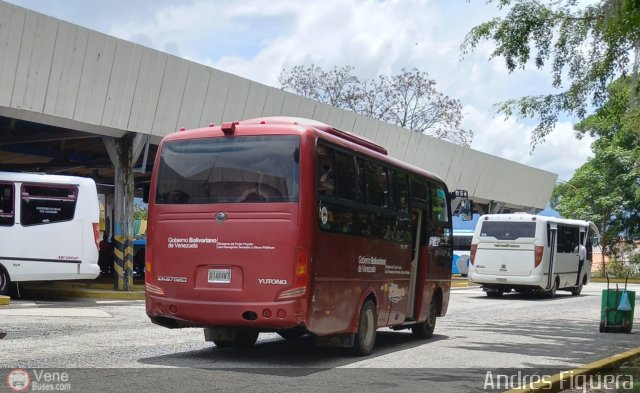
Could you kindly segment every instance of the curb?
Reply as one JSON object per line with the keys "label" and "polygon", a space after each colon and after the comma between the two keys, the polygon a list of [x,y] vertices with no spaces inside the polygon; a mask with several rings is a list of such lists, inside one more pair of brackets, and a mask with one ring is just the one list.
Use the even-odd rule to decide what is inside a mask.
{"label": "curb", "polygon": [[35,296],[49,297],[53,296],[66,297],[91,298],[104,299],[129,300],[145,300],[144,291],[119,291],[82,288],[54,288],[42,287],[40,288],[30,288],[24,291],[24,295]]}
{"label": "curb", "polygon": [[625,361],[640,355],[640,346],[631,350],[603,359],[584,365],[574,369],[561,372],[552,376],[548,379],[529,385],[508,390],[502,393],[529,393],[542,391],[555,393],[565,389],[565,386],[572,386],[570,380],[574,380],[579,376],[587,376],[592,375],[601,370],[606,369],[610,369]]}
{"label": "curb", "polygon": [[[609,280],[610,284],[620,284],[620,283],[624,284],[626,279],[622,278],[610,278]],[[600,277],[595,278],[593,277],[589,280],[592,282],[602,283],[606,283],[608,281],[604,278],[600,278]],[[627,281],[628,284],[640,284],[640,279],[636,278],[629,278]]]}
{"label": "curb", "polygon": [[0,296],[0,305],[9,305],[10,303],[10,297],[6,296]]}

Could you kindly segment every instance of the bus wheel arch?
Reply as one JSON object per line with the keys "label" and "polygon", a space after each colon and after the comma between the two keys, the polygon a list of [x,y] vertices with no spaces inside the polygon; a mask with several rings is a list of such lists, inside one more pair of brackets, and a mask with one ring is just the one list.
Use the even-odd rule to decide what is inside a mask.
{"label": "bus wheel arch", "polygon": [[422,322],[411,327],[412,333],[415,337],[423,339],[432,337],[436,325],[437,317],[441,315],[443,302],[442,301],[443,297],[442,288],[437,288],[432,295],[429,307],[427,318]]}
{"label": "bus wheel arch", "polygon": [[443,292],[441,287],[437,287],[433,294],[431,302],[435,304],[436,308],[437,316],[442,316],[443,296]]}
{"label": "bus wheel arch", "polygon": [[375,307],[377,313],[378,300],[375,291],[371,288],[369,288],[362,293],[358,303],[358,306],[354,313],[351,323],[349,331],[351,333],[357,333],[359,318],[362,309],[366,301],[368,300],[372,301]]}
{"label": "bus wheel arch", "polygon": [[11,279],[9,274],[6,268],[0,263],[0,295],[8,295],[9,292],[11,287]]}

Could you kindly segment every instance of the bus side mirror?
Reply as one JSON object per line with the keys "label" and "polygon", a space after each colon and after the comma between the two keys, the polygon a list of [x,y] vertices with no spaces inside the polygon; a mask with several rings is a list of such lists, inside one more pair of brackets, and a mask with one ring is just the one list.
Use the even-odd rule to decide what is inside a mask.
{"label": "bus side mirror", "polygon": [[450,196],[452,200],[458,198],[462,198],[467,199],[468,197],[468,191],[466,190],[462,190],[458,189],[450,193],[451,194]]}
{"label": "bus side mirror", "polygon": [[149,202],[150,184],[151,183],[145,183],[143,186],[143,198],[142,198],[144,203],[148,203]]}
{"label": "bus side mirror", "polygon": [[460,208],[460,214],[463,221],[470,221],[472,220],[473,212],[473,201],[468,199],[465,199],[461,201]]}

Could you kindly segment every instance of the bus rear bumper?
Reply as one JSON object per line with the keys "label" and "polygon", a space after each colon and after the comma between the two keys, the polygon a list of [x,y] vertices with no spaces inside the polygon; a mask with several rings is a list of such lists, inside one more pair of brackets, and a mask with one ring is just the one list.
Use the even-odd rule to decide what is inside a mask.
{"label": "bus rear bumper", "polygon": [[547,283],[546,276],[534,276],[530,275],[524,276],[503,276],[479,274],[474,272],[469,274],[469,280],[474,283],[479,284],[486,288],[504,289],[509,288],[522,288],[541,289],[545,288]]}
{"label": "bus rear bumper", "polygon": [[175,299],[152,295],[146,292],[146,311],[153,323],[170,328],[223,326],[248,327],[266,330],[272,330],[287,329],[298,326],[305,326],[306,308],[305,298],[283,302],[237,303],[199,301]]}

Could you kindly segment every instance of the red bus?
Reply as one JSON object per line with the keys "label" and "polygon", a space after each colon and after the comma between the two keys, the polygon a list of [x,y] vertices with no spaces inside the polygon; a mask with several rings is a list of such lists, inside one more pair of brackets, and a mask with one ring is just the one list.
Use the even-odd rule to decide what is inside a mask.
{"label": "red bus", "polygon": [[372,353],[377,328],[410,329],[419,338],[431,337],[438,317],[446,314],[450,291],[452,244],[451,197],[444,182],[433,174],[388,157],[385,149],[367,140],[310,119],[269,117],[174,133],[165,137],[159,147],[150,184],[146,264],[146,312],[154,323],[169,328],[204,327],[205,339],[221,346],[253,346],[260,332],[276,332],[288,340],[312,333],[319,344],[349,347],[358,355]]}

